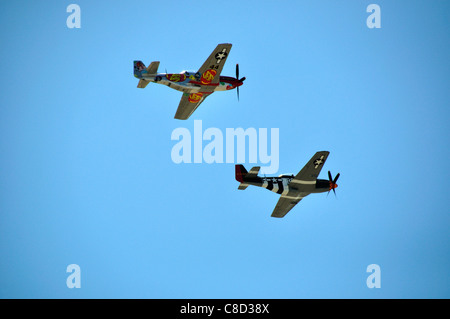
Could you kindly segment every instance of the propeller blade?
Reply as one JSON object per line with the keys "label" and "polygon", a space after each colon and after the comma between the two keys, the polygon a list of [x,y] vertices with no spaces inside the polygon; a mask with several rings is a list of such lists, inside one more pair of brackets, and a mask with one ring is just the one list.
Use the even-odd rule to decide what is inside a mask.
{"label": "propeller blade", "polygon": [[338,173],[333,181],[333,184],[337,184],[336,183],[340,175],[340,173]]}
{"label": "propeller blade", "polygon": [[240,79],[239,78],[239,64],[236,64],[236,80],[237,80],[242,83],[238,84],[236,85],[240,85],[235,88],[237,88],[237,92],[238,102],[239,100],[239,87],[246,78],[244,77]]}
{"label": "propeller blade", "polygon": [[340,173],[338,173],[335,177],[333,181],[333,179],[330,171],[328,171],[328,179],[329,177],[330,188],[327,194],[327,198],[329,194],[331,190],[332,190],[336,198],[337,198],[336,192],[335,189],[337,186],[337,184],[336,183],[340,175]]}

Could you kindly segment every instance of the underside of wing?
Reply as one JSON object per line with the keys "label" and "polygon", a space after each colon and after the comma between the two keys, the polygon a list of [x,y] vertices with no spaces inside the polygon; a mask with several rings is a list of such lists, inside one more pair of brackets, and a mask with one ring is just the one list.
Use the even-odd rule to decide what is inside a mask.
{"label": "underside of wing", "polygon": [[315,154],[310,160],[294,178],[290,183],[295,184],[315,184],[317,179],[324,164],[329,154],[329,151],[320,151]]}
{"label": "underside of wing", "polygon": [[289,198],[290,197],[281,196],[277,203],[275,208],[271,216],[272,217],[282,218],[283,217],[299,202],[300,202],[303,197]]}
{"label": "underside of wing", "polygon": [[227,58],[233,44],[225,43],[223,44],[219,44],[204,63],[197,72],[201,75],[201,82],[206,85],[219,83],[220,75]]}
{"label": "underside of wing", "polygon": [[198,107],[210,93],[183,93],[183,94],[178,107],[174,118],[177,119],[183,120],[187,120]]}

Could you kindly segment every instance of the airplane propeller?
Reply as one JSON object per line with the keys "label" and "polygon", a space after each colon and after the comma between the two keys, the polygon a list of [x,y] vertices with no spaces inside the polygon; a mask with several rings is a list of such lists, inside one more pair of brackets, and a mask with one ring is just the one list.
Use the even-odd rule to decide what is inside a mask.
{"label": "airplane propeller", "polygon": [[329,179],[330,188],[327,195],[327,197],[329,193],[332,189],[336,197],[335,187],[336,188],[339,186],[336,183],[340,175],[340,173],[338,173],[335,177],[333,181],[333,179],[330,171],[328,171],[328,175]]}
{"label": "airplane propeller", "polygon": [[[238,81],[242,83],[246,78],[244,77],[240,79],[239,78],[239,64],[236,64],[236,78]],[[238,102],[239,100],[239,86],[237,86],[237,92]]]}

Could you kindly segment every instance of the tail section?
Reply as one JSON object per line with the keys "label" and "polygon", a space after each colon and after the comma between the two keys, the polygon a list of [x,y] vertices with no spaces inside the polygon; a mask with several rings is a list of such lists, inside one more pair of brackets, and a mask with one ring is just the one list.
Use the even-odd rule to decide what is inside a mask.
{"label": "tail section", "polygon": [[136,60],[135,62],[134,60],[134,76],[138,78],[145,74],[152,75],[157,74],[160,62],[158,61],[151,62],[151,63],[148,68],[147,66],[146,68],[145,64],[141,61]]}
{"label": "tail section", "polygon": [[252,178],[256,178],[259,172],[260,168],[259,166],[256,166],[251,169],[248,173],[244,166],[239,164],[240,165],[235,165],[235,177],[238,182],[240,182],[238,189],[243,190],[245,189],[250,185],[244,181],[250,181]]}
{"label": "tail section", "polygon": [[145,88],[151,80],[147,79],[149,78],[143,79],[142,76],[145,75],[156,75],[157,73],[160,62],[156,61],[152,62],[148,68],[146,68],[145,64],[141,61],[134,61],[134,75],[135,77],[140,79],[140,80],[137,87],[140,88]]}

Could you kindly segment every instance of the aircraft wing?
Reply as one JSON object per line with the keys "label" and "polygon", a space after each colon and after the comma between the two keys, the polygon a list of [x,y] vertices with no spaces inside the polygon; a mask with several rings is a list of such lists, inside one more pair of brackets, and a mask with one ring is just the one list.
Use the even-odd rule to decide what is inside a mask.
{"label": "aircraft wing", "polygon": [[208,95],[212,93],[213,92],[201,92],[197,93],[183,93],[182,97],[180,101],[179,105],[174,118],[177,119],[183,120],[187,120],[191,115],[205,99]]}
{"label": "aircraft wing", "polygon": [[179,119],[184,120],[188,119],[191,115],[205,99],[209,95],[214,91],[214,87],[219,83],[220,75],[232,45],[227,43],[223,44],[219,44],[200,68],[198,72],[201,76],[199,80],[201,87],[201,92],[195,93],[183,93],[182,97],[175,115],[175,119]]}
{"label": "aircraft wing", "polygon": [[294,184],[292,185],[299,184],[315,184],[317,179],[324,164],[329,154],[329,151],[320,151],[315,154],[310,160],[294,178],[289,185]]}
{"label": "aircraft wing", "polygon": [[[302,185],[315,184],[317,179],[324,164],[329,154],[329,151],[321,151],[316,153],[302,169],[291,181],[289,185],[295,187],[298,185]],[[298,197],[295,197],[284,195],[281,196],[271,216],[280,218],[285,216],[300,200],[310,193],[300,193]]]}
{"label": "aircraft wing", "polygon": [[219,83],[220,73],[221,75],[222,70],[232,46],[233,44],[225,43],[223,44],[219,44],[200,68],[197,72],[202,76],[201,80],[202,84],[215,84]]}
{"label": "aircraft wing", "polygon": [[282,218],[283,217],[299,202],[300,202],[303,197],[297,197],[293,198],[289,196],[281,196],[277,203],[275,208],[271,216],[272,217]]}

